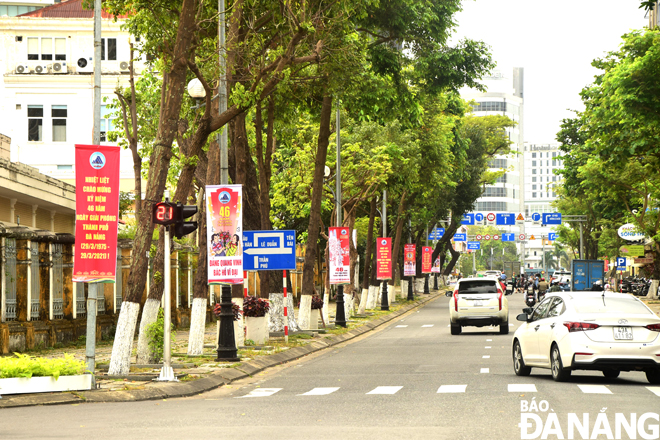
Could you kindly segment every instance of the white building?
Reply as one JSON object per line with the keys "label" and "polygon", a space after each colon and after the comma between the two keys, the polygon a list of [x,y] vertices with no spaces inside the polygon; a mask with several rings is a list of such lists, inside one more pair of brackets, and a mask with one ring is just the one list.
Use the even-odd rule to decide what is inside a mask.
{"label": "white building", "polygon": [[[69,0],[13,17],[0,17],[0,113],[0,132],[11,138],[11,160],[35,167],[42,173],[75,184],[74,176],[75,144],[91,144],[93,127],[93,10],[82,10],[82,0]],[[104,12],[102,18],[102,95],[110,101],[114,98],[114,89],[128,86],[128,62],[130,58],[130,35],[121,30],[122,19],[115,21]],[[134,189],[131,151],[123,150],[121,157],[121,190],[130,192]],[[102,106],[102,142],[105,132],[112,125],[107,116],[109,112]],[[140,72],[144,66],[141,62],[136,62],[136,73]]]}

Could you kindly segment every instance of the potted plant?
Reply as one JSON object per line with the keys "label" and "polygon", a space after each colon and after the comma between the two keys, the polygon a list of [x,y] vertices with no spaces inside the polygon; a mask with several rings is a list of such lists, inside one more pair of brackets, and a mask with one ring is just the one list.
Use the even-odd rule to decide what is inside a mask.
{"label": "potted plant", "polygon": [[[243,346],[245,337],[243,328],[241,320],[242,311],[239,305],[232,301],[232,307],[234,326],[234,331],[235,343],[236,347]],[[218,317],[217,333],[216,342],[219,337],[220,327],[220,323],[219,319],[222,308],[220,303],[216,303],[214,307],[214,313],[216,317]]]}
{"label": "potted plant", "polygon": [[312,296],[311,308],[310,325],[310,330],[318,330],[318,323],[320,316],[321,310],[323,307],[324,303],[319,295],[316,294]]}
{"label": "potted plant", "polygon": [[62,391],[87,390],[92,389],[92,374],[85,374],[85,363],[76,359],[71,355],[65,354],[63,358],[48,359],[44,358],[36,358],[25,354],[15,353],[14,357],[6,357],[0,358],[0,394],[15,394]]}
{"label": "potted plant", "polygon": [[265,344],[268,340],[269,336],[268,323],[268,319],[267,315],[271,306],[268,301],[264,299],[252,296],[248,296],[244,298],[243,313],[246,319],[246,339],[252,340],[256,344]]}

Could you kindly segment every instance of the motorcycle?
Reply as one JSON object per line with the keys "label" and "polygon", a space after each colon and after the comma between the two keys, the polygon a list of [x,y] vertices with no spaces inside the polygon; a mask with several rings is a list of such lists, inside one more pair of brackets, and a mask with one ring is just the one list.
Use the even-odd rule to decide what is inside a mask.
{"label": "motorcycle", "polygon": [[536,301],[533,285],[530,285],[527,290],[526,296],[525,298],[525,302],[528,307],[532,307],[535,305]]}

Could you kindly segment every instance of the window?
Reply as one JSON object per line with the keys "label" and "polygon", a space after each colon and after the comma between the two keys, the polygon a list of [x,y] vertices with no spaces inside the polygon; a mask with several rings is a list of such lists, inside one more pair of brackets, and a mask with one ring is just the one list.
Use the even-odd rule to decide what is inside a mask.
{"label": "window", "polygon": [[553,167],[556,166],[556,159],[553,159],[552,161],[552,165]]}
{"label": "window", "polygon": [[499,183],[507,183],[507,175],[505,174],[496,179],[496,182]]}
{"label": "window", "polygon": [[532,154],[532,158],[536,158],[536,152],[533,152]]}
{"label": "window", "polygon": [[[102,38],[101,51],[101,60],[117,60],[117,42],[116,38]],[[107,58],[105,57],[107,53]]]}
{"label": "window", "polygon": [[496,187],[490,187],[490,186],[485,188],[484,192],[482,193],[482,197],[506,197],[507,193],[506,188]]}
{"label": "window", "polygon": [[532,185],[532,190],[536,190],[537,189],[537,185]]}
{"label": "window", "polygon": [[555,182],[556,180],[556,176],[552,176],[552,181]]}
{"label": "window", "polygon": [[495,212],[508,212],[507,206],[507,202],[494,202],[496,201],[490,202],[477,202],[474,210],[484,212],[482,211]]}
{"label": "window", "polygon": [[536,192],[533,192],[532,194],[532,198],[536,198]]}
{"label": "window", "polygon": [[505,159],[492,159],[490,162],[489,167],[492,168],[506,168],[507,166],[507,160]]}
{"label": "window", "polygon": [[543,168],[539,169],[539,174],[543,174],[543,169],[541,169]]}
{"label": "window", "polygon": [[41,8],[44,6],[0,6],[0,16],[5,16],[12,17],[36,10]]}
{"label": "window", "polygon": [[66,38],[38,37],[27,37],[27,60],[37,60],[50,61],[54,60],[59,61],[66,61]]}
{"label": "window", "polygon": [[532,167],[536,167],[537,161],[533,160],[532,163]]}
{"label": "window", "polygon": [[66,142],[66,129],[67,105],[53,105],[51,110],[52,122],[52,138],[53,142]]}
{"label": "window", "polygon": [[536,174],[537,169],[536,171],[536,169],[532,169],[532,174]]}
{"label": "window", "polygon": [[43,135],[42,131],[43,125],[43,105],[28,105],[28,141],[39,142],[43,141]]}
{"label": "window", "polygon": [[60,171],[72,171],[73,169],[73,165],[57,165],[57,170]]}
{"label": "window", "polygon": [[499,111],[504,112],[507,110],[507,106],[505,102],[490,102],[480,102],[472,106],[473,111],[477,112],[484,111]]}
{"label": "window", "polygon": [[107,142],[107,132],[114,130],[113,121],[111,117],[112,111],[111,109],[107,109],[107,105],[101,105],[101,111],[100,142]]}
{"label": "window", "polygon": [[552,152],[552,158],[554,159],[555,158],[557,153],[556,152]]}

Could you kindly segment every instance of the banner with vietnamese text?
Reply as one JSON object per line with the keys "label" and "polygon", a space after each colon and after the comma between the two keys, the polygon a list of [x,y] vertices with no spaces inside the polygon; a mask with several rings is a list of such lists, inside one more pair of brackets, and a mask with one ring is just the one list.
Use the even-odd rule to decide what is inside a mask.
{"label": "banner with vietnamese text", "polygon": [[434,273],[440,273],[440,259],[438,256],[434,262],[433,267],[432,265],[431,272]]}
{"label": "banner with vietnamese text", "polygon": [[208,284],[244,284],[243,272],[242,223],[243,212],[242,185],[215,185],[206,187],[208,263]]}
{"label": "banner with vietnamese text", "polygon": [[416,276],[416,244],[404,244],[404,276]]}
{"label": "banner with vietnamese text", "polygon": [[428,246],[426,246],[422,248],[422,273],[431,273],[432,269],[432,248]]}
{"label": "banner with vietnamese text", "polygon": [[376,255],[377,259],[376,261],[377,265],[377,280],[388,280],[392,279],[392,261],[391,242],[391,238],[378,238],[377,241]]}
{"label": "banner with vietnamese text", "polygon": [[349,227],[331,227],[329,230],[329,270],[330,284],[346,284],[350,283],[350,260],[349,237]]}

